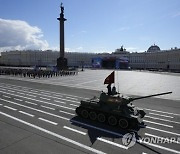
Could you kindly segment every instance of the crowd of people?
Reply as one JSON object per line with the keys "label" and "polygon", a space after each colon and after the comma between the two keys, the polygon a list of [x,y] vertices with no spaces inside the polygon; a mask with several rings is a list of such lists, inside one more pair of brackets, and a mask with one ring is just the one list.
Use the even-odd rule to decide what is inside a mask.
{"label": "crowd of people", "polygon": [[59,76],[64,76],[77,75],[78,73],[78,71],[76,70],[63,70],[59,71],[45,70],[37,69],[39,70],[29,69],[22,69],[6,68],[0,68],[0,75],[5,75],[18,76],[22,77],[37,78],[47,78]]}

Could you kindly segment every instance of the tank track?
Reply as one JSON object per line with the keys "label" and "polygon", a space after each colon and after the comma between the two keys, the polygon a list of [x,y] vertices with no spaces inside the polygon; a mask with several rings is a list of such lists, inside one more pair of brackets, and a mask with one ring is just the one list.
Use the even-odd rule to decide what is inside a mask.
{"label": "tank track", "polygon": [[139,124],[138,119],[134,118],[130,118],[121,116],[115,114],[103,112],[97,109],[88,108],[80,106],[76,108],[76,114],[81,117],[87,119],[89,119],[93,121],[98,121],[98,122],[107,124],[111,126],[119,127],[123,129],[132,129],[137,128]]}

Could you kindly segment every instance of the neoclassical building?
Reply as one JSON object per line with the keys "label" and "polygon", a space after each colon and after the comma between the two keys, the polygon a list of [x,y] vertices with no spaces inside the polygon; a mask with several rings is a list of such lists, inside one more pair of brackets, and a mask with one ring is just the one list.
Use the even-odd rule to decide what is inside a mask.
{"label": "neoclassical building", "polygon": [[139,53],[131,53],[129,57],[130,65],[132,68],[137,69],[150,69],[165,70],[169,70],[180,71],[180,49],[176,48],[172,48],[169,50],[160,50],[160,48],[158,46],[154,45],[147,50],[147,52]]}
{"label": "neoclassical building", "polygon": [[[66,51],[65,56],[68,60],[68,66],[72,66],[81,67],[82,65],[86,67],[107,68],[125,69],[129,68],[136,69],[161,70],[170,70],[180,72],[180,48],[172,48],[169,50],[162,50],[156,45],[151,45],[153,46],[149,47],[147,51],[139,53],[137,52],[133,52],[131,53],[125,50],[121,47],[120,49],[116,49],[115,52],[111,53],[95,53],[89,53],[71,52],[67,52]],[[26,51],[13,51],[3,52],[1,53],[0,62],[1,65],[14,66],[36,66],[34,65],[43,66],[54,66],[56,65],[56,61],[59,56],[59,52],[55,51],[48,50],[46,51],[36,51],[38,50],[32,51],[28,50]]]}
{"label": "neoclassical building", "polygon": [[[32,50],[28,50],[26,51],[12,51],[2,52],[1,54],[0,63],[1,65],[14,66],[36,66],[34,65],[43,66],[56,66],[57,60],[57,59],[59,56],[59,52],[55,51],[48,50],[46,51]],[[68,60],[68,66],[74,66],[79,67],[77,66],[82,66],[82,64],[87,67],[91,67],[91,64],[92,58],[96,56],[96,54],[90,53],[85,53],[71,52],[67,52],[66,51],[65,56]]]}

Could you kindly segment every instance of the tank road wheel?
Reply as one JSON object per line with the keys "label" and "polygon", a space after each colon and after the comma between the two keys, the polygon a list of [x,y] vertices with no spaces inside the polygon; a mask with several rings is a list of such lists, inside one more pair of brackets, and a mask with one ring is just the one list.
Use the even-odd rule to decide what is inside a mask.
{"label": "tank road wheel", "polygon": [[91,119],[92,120],[96,120],[97,116],[96,112],[92,111],[89,113],[90,120]]}
{"label": "tank road wheel", "polygon": [[108,120],[109,125],[113,126],[117,125],[117,118],[114,116],[110,116],[109,115]]}
{"label": "tank road wheel", "polygon": [[98,120],[98,122],[103,123],[106,121],[106,118],[104,114],[103,113],[99,113],[97,118]]}
{"label": "tank road wheel", "polygon": [[89,114],[88,115],[88,111],[84,109],[81,111],[81,115],[82,117],[87,119]]}
{"label": "tank road wheel", "polygon": [[127,120],[123,118],[119,120],[119,126],[124,129],[128,128],[129,124]]}

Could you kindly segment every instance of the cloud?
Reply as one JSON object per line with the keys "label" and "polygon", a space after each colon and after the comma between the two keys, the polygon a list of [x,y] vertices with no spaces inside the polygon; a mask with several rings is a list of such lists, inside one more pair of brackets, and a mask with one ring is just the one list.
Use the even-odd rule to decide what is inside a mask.
{"label": "cloud", "polygon": [[[53,46],[49,48],[49,50],[56,51],[60,51],[60,50],[59,46]],[[66,51],[66,50],[65,49],[65,51]]]}
{"label": "cloud", "polygon": [[133,52],[144,52],[146,50],[142,49],[141,49],[137,47],[128,47],[127,46],[126,51]]}
{"label": "cloud", "polygon": [[79,46],[81,47],[73,48],[65,48],[65,52],[83,52],[83,47]]}
{"label": "cloud", "polygon": [[115,51],[113,50],[109,50],[103,47],[102,47],[89,51],[92,53],[111,53]]}
{"label": "cloud", "polygon": [[129,51],[134,51],[138,49],[135,47],[127,47],[126,50]]}
{"label": "cloud", "polygon": [[48,45],[49,46],[47,41],[42,39],[43,35],[42,31],[38,27],[29,25],[27,22],[19,20],[8,20],[0,18],[0,51],[13,50],[19,50],[34,49],[43,50],[48,49]]}

